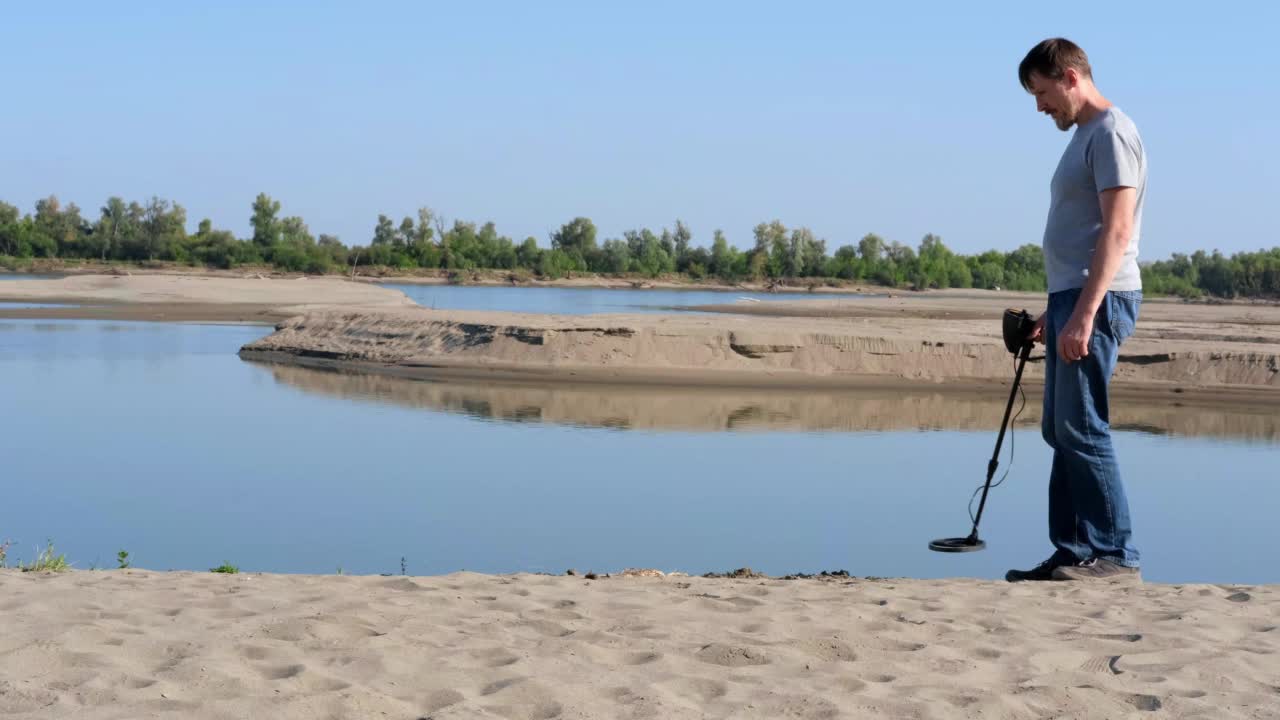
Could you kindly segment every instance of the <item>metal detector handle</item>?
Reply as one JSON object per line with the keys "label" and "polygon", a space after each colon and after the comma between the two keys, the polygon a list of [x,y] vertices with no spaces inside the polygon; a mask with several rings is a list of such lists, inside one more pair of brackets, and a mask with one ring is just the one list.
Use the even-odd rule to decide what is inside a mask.
{"label": "metal detector handle", "polygon": [[1018,362],[1014,379],[993,454],[988,465],[988,471],[980,502],[978,511],[975,517],[970,539],[976,540],[979,525],[992,480],[998,467],[998,459],[1016,395],[1019,388],[1025,365],[1031,354],[1034,342],[1030,340],[1025,340],[1018,355]]}

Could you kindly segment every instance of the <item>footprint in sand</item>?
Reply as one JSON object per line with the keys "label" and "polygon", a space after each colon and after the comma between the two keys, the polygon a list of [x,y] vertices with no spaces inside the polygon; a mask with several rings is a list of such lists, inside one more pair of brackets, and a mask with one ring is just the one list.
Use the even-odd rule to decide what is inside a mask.
{"label": "footprint in sand", "polygon": [[1142,634],[1133,633],[1131,634],[1102,634],[1093,636],[1100,639],[1132,643],[1141,641],[1144,638]]}
{"label": "footprint in sand", "polygon": [[621,704],[629,704],[639,697],[639,694],[630,688],[623,686],[618,686],[605,689],[602,694],[606,697],[615,701]]}
{"label": "footprint in sand", "polygon": [[923,643],[903,641],[892,639],[884,639],[876,642],[867,643],[868,646],[881,650],[889,652],[917,652],[925,649],[929,646]]}
{"label": "footprint in sand", "polygon": [[1080,669],[1088,672],[1103,673],[1115,675],[1119,675],[1123,672],[1118,668],[1117,664],[1122,656],[1118,655],[1102,655],[1091,657],[1081,664]]}
{"label": "footprint in sand", "polygon": [[669,686],[677,696],[688,698],[701,703],[707,703],[723,697],[728,694],[728,685],[723,680],[693,677],[678,677],[664,684]]}
{"label": "footprint in sand", "polygon": [[856,678],[842,676],[836,680],[836,685],[847,692],[856,693],[863,691],[867,686],[866,682]]}
{"label": "footprint in sand", "polygon": [[769,659],[758,649],[714,643],[704,646],[694,654],[696,658],[707,663],[728,667],[737,667],[761,665],[769,663]]}
{"label": "footprint in sand", "polygon": [[481,661],[485,667],[492,668],[505,667],[519,662],[520,658],[501,648],[496,648],[487,650],[473,652],[472,655]]}
{"label": "footprint in sand", "polygon": [[267,659],[276,651],[260,646],[243,646],[240,650],[241,655],[250,660],[259,661]]}
{"label": "footprint in sand", "polygon": [[154,668],[153,673],[157,674],[170,671],[174,669],[193,655],[190,649],[178,647],[166,648],[166,658]]}
{"label": "footprint in sand", "polygon": [[1206,691],[1192,689],[1194,690],[1190,690],[1174,693],[1178,696],[1189,699],[1198,699],[1208,696]]}
{"label": "footprint in sand", "polygon": [[556,702],[543,702],[537,704],[530,708],[528,714],[515,716],[526,718],[529,720],[552,720],[561,716],[563,712],[562,706]]}
{"label": "footprint in sand", "polygon": [[799,718],[813,720],[824,720],[840,717],[840,711],[833,703],[822,697],[810,695],[774,695],[760,703],[756,703],[762,717],[775,718]]}
{"label": "footprint in sand", "polygon": [[660,660],[664,656],[660,653],[656,652],[639,652],[630,654],[623,660],[624,664],[633,666],[647,664]]}
{"label": "footprint in sand", "polygon": [[341,691],[351,687],[350,683],[332,678],[326,677],[312,672],[308,672],[306,666],[301,664],[291,664],[293,665],[276,666],[260,668],[259,672],[264,678],[274,681],[296,680],[302,683],[302,687],[307,691],[320,693]]}
{"label": "footprint in sand", "polygon": [[568,636],[574,632],[556,623],[545,620],[531,620],[522,624],[543,636],[556,638]]}
{"label": "footprint in sand", "polygon": [[427,716],[435,712],[464,700],[464,696],[458,691],[452,689],[436,690],[428,695],[423,702],[423,711]]}
{"label": "footprint in sand", "polygon": [[293,665],[277,666],[260,669],[259,671],[266,679],[273,680],[282,680],[296,677],[302,674],[306,669],[305,665],[299,664],[291,664]]}
{"label": "footprint in sand", "polygon": [[1129,703],[1139,710],[1152,712],[1160,710],[1164,705],[1156,696],[1143,694],[1135,694],[1129,698]]}
{"label": "footprint in sand", "polygon": [[980,698],[968,695],[958,695],[954,696],[945,696],[944,699],[950,704],[955,707],[962,708],[970,706],[980,701]]}
{"label": "footprint in sand", "polygon": [[523,682],[529,678],[523,677],[514,677],[493,682],[483,687],[480,691],[480,696],[487,696],[495,694],[507,688]]}
{"label": "footprint in sand", "polygon": [[510,720],[547,720],[560,717],[563,713],[563,707],[552,699],[551,693],[545,688],[533,683],[519,683],[506,692],[494,693],[494,697],[504,698],[505,702],[501,705],[484,707],[484,709]]}
{"label": "footprint in sand", "polygon": [[857,657],[855,652],[846,642],[833,638],[821,638],[823,639],[805,640],[794,643],[795,647],[821,660],[827,661],[850,662],[856,661]]}

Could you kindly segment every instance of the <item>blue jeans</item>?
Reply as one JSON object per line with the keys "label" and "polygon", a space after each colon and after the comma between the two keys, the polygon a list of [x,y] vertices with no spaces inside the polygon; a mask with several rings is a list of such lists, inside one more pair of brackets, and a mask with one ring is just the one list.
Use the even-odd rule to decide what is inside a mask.
{"label": "blue jeans", "polygon": [[1046,358],[1042,435],[1054,452],[1049,484],[1049,535],[1063,561],[1102,558],[1128,567],[1138,567],[1140,557],[1132,542],[1132,528],[1128,503],[1110,433],[1108,384],[1116,366],[1120,344],[1134,332],[1142,297],[1141,291],[1107,292],[1095,316],[1088,356],[1070,364],[1057,355],[1057,337],[1071,317],[1082,290],[1075,289],[1050,293],[1044,330]]}

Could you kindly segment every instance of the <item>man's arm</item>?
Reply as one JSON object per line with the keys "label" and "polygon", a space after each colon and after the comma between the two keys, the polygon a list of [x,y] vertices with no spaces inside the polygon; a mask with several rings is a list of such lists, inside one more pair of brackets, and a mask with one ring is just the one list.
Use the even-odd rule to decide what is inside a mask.
{"label": "man's arm", "polygon": [[1107,290],[1121,265],[1132,235],[1137,193],[1134,187],[1114,187],[1099,193],[1103,222],[1103,228],[1096,245],[1088,277],[1071,317],[1058,337],[1057,348],[1060,357],[1067,362],[1073,362],[1088,355],[1089,339],[1092,333],[1094,318]]}

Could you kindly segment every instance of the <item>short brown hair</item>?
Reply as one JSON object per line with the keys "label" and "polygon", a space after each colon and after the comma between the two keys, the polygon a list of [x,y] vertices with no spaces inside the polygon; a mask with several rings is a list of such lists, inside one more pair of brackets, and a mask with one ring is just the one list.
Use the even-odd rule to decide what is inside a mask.
{"label": "short brown hair", "polygon": [[1030,90],[1030,79],[1033,72],[1051,80],[1061,80],[1067,68],[1072,68],[1085,77],[1092,79],[1091,68],[1086,54],[1078,45],[1064,38],[1052,38],[1042,41],[1030,50],[1019,65],[1019,79],[1024,89]]}

